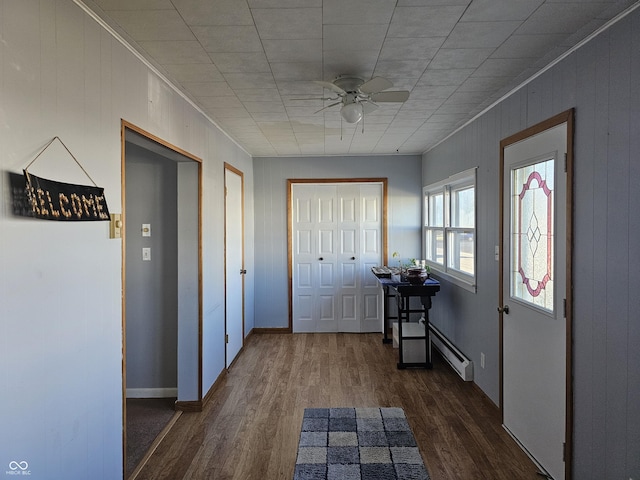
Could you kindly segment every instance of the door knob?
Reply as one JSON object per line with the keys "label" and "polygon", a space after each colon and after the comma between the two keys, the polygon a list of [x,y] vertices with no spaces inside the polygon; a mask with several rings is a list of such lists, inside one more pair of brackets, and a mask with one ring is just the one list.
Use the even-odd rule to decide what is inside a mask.
{"label": "door knob", "polygon": [[504,307],[498,307],[497,309],[499,313],[509,314],[509,306],[507,305],[502,306]]}
{"label": "door knob", "polygon": [[323,257],[319,257],[319,260],[322,261],[323,259]]}
{"label": "door knob", "polygon": [[355,260],[357,258],[355,257],[351,257],[351,260]]}

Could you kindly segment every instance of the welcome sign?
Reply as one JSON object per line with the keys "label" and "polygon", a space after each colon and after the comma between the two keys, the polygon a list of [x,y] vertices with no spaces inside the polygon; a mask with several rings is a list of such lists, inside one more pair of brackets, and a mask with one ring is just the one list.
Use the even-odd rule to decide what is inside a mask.
{"label": "welcome sign", "polygon": [[[84,168],[59,137],[55,136],[23,170],[23,176],[7,171],[11,188],[13,215],[49,220],[68,221],[109,221],[110,217],[103,189],[96,184]],[[78,166],[95,186],[80,185],[60,182],[39,177],[29,173],[28,169],[57,139]]]}
{"label": "welcome sign", "polygon": [[[110,217],[103,188],[65,183],[42,178],[33,175],[24,170],[24,185],[26,196],[26,208],[20,209],[21,215],[47,220],[70,221],[108,221]],[[17,213],[15,208],[13,213]]]}

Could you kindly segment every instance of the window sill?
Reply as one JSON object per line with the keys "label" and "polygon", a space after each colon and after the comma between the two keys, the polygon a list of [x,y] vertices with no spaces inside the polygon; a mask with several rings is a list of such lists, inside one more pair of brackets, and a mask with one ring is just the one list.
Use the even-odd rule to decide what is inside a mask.
{"label": "window sill", "polygon": [[451,274],[437,270],[435,270],[431,266],[432,272],[431,270],[430,276],[432,276],[438,280],[444,280],[457,286],[463,289],[475,294],[477,291],[476,285]]}

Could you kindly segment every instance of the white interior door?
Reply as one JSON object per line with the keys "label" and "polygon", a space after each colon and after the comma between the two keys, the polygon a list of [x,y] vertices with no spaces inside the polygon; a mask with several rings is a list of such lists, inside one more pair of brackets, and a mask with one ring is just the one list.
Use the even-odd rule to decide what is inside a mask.
{"label": "white interior door", "polygon": [[565,478],[563,455],[565,438],[566,396],[566,351],[567,331],[563,305],[566,298],[566,174],[564,170],[567,139],[567,128],[565,123],[508,146],[504,150],[503,216],[504,220],[502,245],[503,259],[503,352],[503,421],[506,428],[549,476],[557,480]]}
{"label": "white interior door", "polygon": [[381,184],[360,184],[360,240],[358,260],[359,272],[359,292],[361,299],[361,332],[382,332],[382,312],[381,308],[382,302],[381,291],[378,281],[372,273],[371,268],[383,264],[383,253],[382,236],[383,226],[382,215],[383,209],[382,205],[383,193]]}
{"label": "white interior door", "polygon": [[230,365],[236,357],[243,345],[244,335],[244,275],[243,222],[243,180],[242,173],[226,166],[225,171],[225,303],[226,309],[225,314],[226,328],[226,367]]}
{"label": "white interior door", "polygon": [[382,260],[382,185],[378,183],[366,184],[341,183],[337,184],[293,184],[292,191],[292,302],[294,332],[351,332],[380,331],[381,325],[380,291],[370,271],[371,266],[380,265]]}
{"label": "white interior door", "polygon": [[361,332],[360,311],[359,307],[360,299],[360,280],[359,276],[360,264],[360,186],[356,184],[345,184],[337,186],[337,199],[338,215],[336,228],[338,241],[337,274],[338,289],[336,293],[338,298],[337,319],[338,324],[337,331],[342,332]]}
{"label": "white interior door", "polygon": [[336,308],[336,250],[337,224],[336,185],[299,184],[293,186],[292,232],[293,240],[293,332],[338,332]]}

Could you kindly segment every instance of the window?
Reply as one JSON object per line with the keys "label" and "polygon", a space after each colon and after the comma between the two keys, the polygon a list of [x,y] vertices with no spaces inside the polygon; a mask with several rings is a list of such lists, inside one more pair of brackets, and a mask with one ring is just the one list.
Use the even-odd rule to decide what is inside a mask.
{"label": "window", "polygon": [[424,217],[423,236],[425,257],[432,270],[443,274],[452,279],[455,283],[471,287],[475,292],[475,189],[476,179],[475,168],[461,173],[439,183],[424,187]]}

